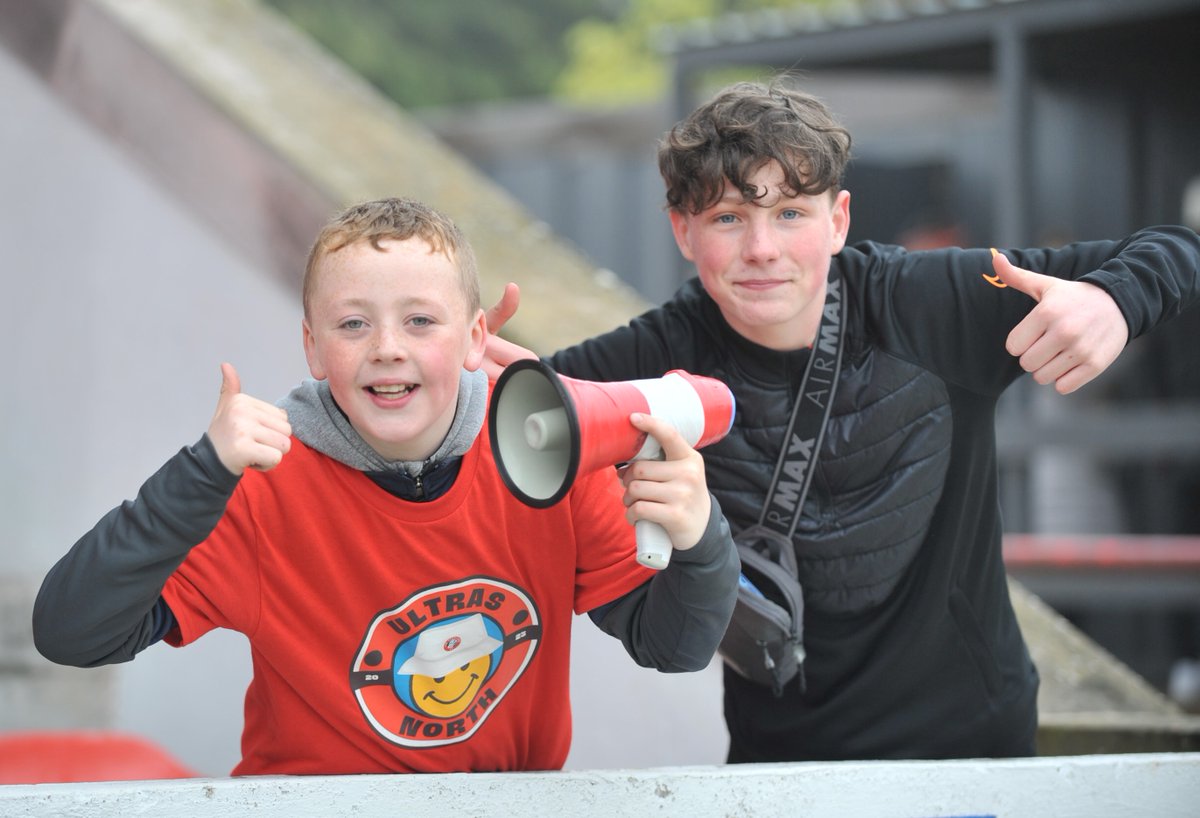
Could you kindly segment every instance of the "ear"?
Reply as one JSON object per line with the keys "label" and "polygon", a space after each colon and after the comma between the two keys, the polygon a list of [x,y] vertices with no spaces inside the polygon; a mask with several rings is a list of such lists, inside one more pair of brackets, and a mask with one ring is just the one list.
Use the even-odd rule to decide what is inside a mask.
{"label": "ear", "polygon": [[317,341],[311,329],[307,319],[303,319],[302,323],[303,343],[307,362],[311,373],[314,378],[318,380],[324,379],[326,375],[317,350]]}
{"label": "ear", "polygon": [[675,208],[671,208],[668,212],[674,237],[680,252],[687,261],[694,261],[689,239],[690,233],[690,216]]}
{"label": "ear", "polygon": [[846,190],[840,190],[836,195],[832,206],[831,215],[833,229],[831,239],[830,255],[836,255],[844,248],[850,224],[850,193]]}
{"label": "ear", "polygon": [[482,365],[489,333],[487,329],[486,314],[482,309],[478,309],[469,327],[469,338],[467,352],[463,364],[463,368],[472,371],[478,370]]}

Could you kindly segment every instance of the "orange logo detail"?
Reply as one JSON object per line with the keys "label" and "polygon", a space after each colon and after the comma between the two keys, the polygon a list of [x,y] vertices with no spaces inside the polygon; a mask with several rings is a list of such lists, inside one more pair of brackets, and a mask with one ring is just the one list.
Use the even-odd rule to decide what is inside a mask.
{"label": "orange logo detail", "polygon": [[[982,274],[982,277],[991,285],[998,288],[1006,288],[1008,285],[1001,281],[999,277],[995,275]],[[990,248],[992,257],[994,258],[998,255],[998,251],[994,248]]]}

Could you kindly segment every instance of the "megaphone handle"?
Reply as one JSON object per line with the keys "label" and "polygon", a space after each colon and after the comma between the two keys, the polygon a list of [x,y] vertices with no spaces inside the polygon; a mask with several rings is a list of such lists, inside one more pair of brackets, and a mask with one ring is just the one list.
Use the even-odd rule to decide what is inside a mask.
{"label": "megaphone handle", "polygon": [[644,566],[656,570],[661,570],[667,567],[673,548],[670,538],[666,530],[660,524],[647,520],[638,520],[635,524],[635,533],[637,544],[637,561]]}

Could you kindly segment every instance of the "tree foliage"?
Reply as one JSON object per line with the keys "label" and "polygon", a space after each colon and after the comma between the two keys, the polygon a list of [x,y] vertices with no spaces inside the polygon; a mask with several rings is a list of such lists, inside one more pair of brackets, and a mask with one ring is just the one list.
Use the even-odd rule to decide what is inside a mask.
{"label": "tree foliage", "polygon": [[808,4],[827,4],[831,0],[629,0],[616,20],[605,21],[589,19],[577,23],[567,34],[568,64],[556,81],[553,90],[560,97],[581,102],[606,102],[615,103],[653,100],[667,91],[670,65],[654,46],[656,28],[698,18],[750,12],[771,8],[785,8]]}
{"label": "tree foliage", "polygon": [[568,60],[564,33],[581,19],[606,20],[613,16],[605,10],[611,0],[392,0],[266,0],[387,95],[409,108],[545,95]]}
{"label": "tree foliage", "polygon": [[558,77],[553,89],[556,95],[576,101],[616,103],[655,98],[666,87],[667,69],[663,58],[652,49],[652,35],[655,28],[717,13],[721,4],[720,0],[630,0],[618,19],[611,22],[588,18],[574,25],[567,33],[566,44],[569,60],[565,69]]}
{"label": "tree foliage", "polygon": [[795,6],[807,0],[443,0],[434,3],[421,0],[266,0],[389,96],[410,109],[554,94],[581,103],[624,103],[654,99],[666,91],[669,67],[652,42],[657,27],[691,19],[766,8]]}

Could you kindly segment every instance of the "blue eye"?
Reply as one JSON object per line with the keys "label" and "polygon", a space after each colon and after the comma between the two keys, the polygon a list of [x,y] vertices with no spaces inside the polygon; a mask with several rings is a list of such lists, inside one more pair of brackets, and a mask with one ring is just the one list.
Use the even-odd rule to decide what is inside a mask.
{"label": "blue eye", "polygon": [[418,327],[424,327],[432,325],[433,321],[427,316],[416,316],[411,319],[412,324]]}
{"label": "blue eye", "polygon": [[365,322],[361,319],[350,319],[342,323],[342,328],[353,330],[361,329],[365,326]]}
{"label": "blue eye", "polygon": [[792,220],[799,219],[802,214],[797,209],[788,209],[781,212],[781,217],[787,220]]}
{"label": "blue eye", "polygon": [[731,214],[725,213],[727,214],[721,214],[716,217],[716,222],[723,224],[729,224],[734,223],[735,217]]}

